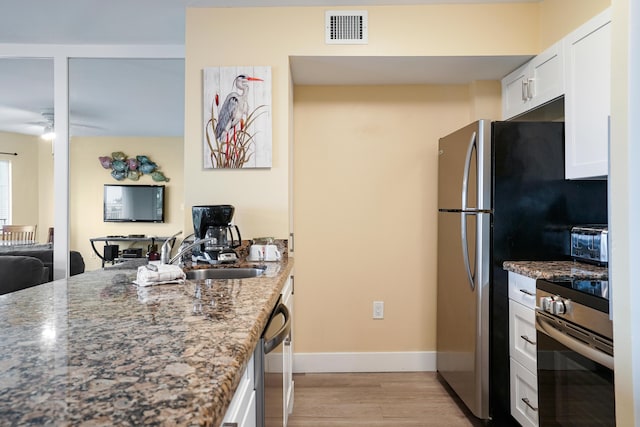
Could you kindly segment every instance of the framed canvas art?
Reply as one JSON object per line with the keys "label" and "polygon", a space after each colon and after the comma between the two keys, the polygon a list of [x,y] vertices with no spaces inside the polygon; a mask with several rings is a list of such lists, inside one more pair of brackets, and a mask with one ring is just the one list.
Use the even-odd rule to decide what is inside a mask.
{"label": "framed canvas art", "polygon": [[204,131],[204,169],[255,168],[268,168],[272,166],[271,82],[271,67],[257,66],[239,66],[235,67],[213,67],[203,69]]}

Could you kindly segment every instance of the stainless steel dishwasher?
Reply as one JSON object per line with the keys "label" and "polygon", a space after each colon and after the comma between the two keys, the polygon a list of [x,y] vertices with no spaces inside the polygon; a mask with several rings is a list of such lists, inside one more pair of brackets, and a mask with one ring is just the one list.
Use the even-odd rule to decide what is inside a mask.
{"label": "stainless steel dishwasher", "polygon": [[285,408],[283,396],[284,379],[284,372],[265,372],[265,356],[281,346],[284,341],[289,337],[291,330],[291,317],[288,309],[280,297],[272,313],[258,345],[256,349],[255,368],[255,384],[257,396],[256,410],[258,427],[282,427]]}

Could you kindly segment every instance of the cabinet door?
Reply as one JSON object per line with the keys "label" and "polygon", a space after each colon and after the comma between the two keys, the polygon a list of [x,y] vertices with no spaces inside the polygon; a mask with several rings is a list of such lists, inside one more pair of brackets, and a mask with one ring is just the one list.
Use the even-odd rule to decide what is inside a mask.
{"label": "cabinet door", "polygon": [[528,62],[503,78],[501,83],[502,87],[502,115],[504,120],[512,118],[525,112],[527,108],[528,97],[524,82],[528,79]]}
{"label": "cabinet door", "polygon": [[529,109],[535,108],[563,95],[564,93],[564,75],[563,46],[562,42],[558,42],[539,55],[532,59],[529,65],[529,77],[526,83],[526,90],[531,100],[531,104],[526,108]]}
{"label": "cabinet door", "polygon": [[534,374],[537,369],[537,354],[535,320],[535,311],[520,304],[510,299],[509,306],[510,356],[516,360]]}
{"label": "cabinet door", "polygon": [[255,399],[256,397],[254,379],[254,357],[252,356],[245,370],[227,410],[222,423],[222,427],[243,426],[250,426],[255,425],[256,415],[256,408]]}
{"label": "cabinet door", "polygon": [[560,42],[555,44],[537,56],[502,79],[502,95],[503,119],[511,119],[563,95],[564,91],[564,78],[563,44]]}
{"label": "cabinet door", "polygon": [[[294,393],[293,368],[293,323],[292,325],[291,332],[284,342],[283,351],[284,394],[285,414],[285,420],[287,419],[289,414],[293,413]],[[289,310],[290,314],[293,319],[294,308],[293,289],[294,277],[292,273],[289,279],[289,285],[285,287],[285,292],[283,295],[283,301]]]}
{"label": "cabinet door", "polygon": [[565,70],[566,74],[565,117],[565,142],[566,146],[565,171],[567,179],[603,177],[608,176],[608,162],[609,123],[611,91],[610,87],[611,71],[611,22],[610,11],[606,10],[570,34],[565,39]]}
{"label": "cabinet door", "polygon": [[517,302],[533,310],[536,306],[536,279],[512,272],[509,272],[508,276],[509,290],[509,299]]}
{"label": "cabinet door", "polygon": [[529,371],[512,358],[510,360],[511,380],[510,385],[511,415],[524,427],[538,427],[538,403],[537,380],[535,376]]}

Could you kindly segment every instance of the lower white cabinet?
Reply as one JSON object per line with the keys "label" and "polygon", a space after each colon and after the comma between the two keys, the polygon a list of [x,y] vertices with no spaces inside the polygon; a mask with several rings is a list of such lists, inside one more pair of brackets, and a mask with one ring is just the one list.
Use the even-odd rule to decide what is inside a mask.
{"label": "lower white cabinet", "polygon": [[[291,329],[289,334],[282,343],[271,352],[266,355],[265,362],[265,375],[272,376],[282,380],[282,426],[286,427],[288,422],[288,416],[293,412],[294,398],[293,363],[293,330],[294,308],[294,273],[292,271],[281,292],[281,301],[287,308],[289,312],[291,325]],[[271,411],[265,415],[268,418],[274,415],[275,407]],[[272,418],[269,425],[275,425],[275,421]]]}
{"label": "lower white cabinet", "polygon": [[254,357],[252,356],[250,360],[228,408],[221,425],[224,427],[256,427],[257,422],[256,403],[256,394],[254,378]]}
{"label": "lower white cabinet", "polygon": [[283,343],[283,353],[284,393],[285,415],[285,426],[287,423],[288,415],[293,413],[294,397],[293,364],[293,324],[294,302],[293,294],[294,284],[294,276],[292,272],[288,282],[283,289],[282,298],[290,313],[292,320],[292,324],[290,333]]}
{"label": "lower white cabinet", "polygon": [[535,279],[509,272],[509,323],[510,365],[510,402],[511,414],[523,427],[538,427],[537,356],[535,320]]}
{"label": "lower white cabinet", "polygon": [[510,378],[511,400],[511,415],[524,427],[534,427],[538,426],[538,402],[537,379],[536,375],[521,365],[511,357],[510,362]]}

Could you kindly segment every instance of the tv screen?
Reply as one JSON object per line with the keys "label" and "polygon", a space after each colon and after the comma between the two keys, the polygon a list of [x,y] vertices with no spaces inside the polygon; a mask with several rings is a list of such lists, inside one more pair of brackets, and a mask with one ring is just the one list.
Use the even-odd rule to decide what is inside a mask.
{"label": "tv screen", "polygon": [[128,185],[104,184],[104,222],[164,222],[164,199],[165,185]]}

